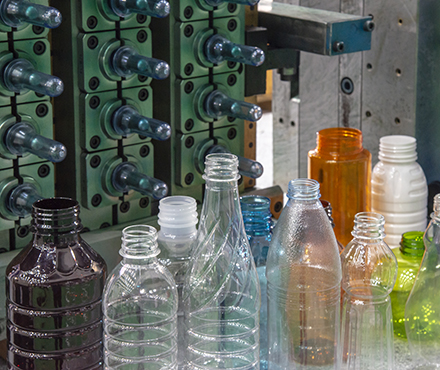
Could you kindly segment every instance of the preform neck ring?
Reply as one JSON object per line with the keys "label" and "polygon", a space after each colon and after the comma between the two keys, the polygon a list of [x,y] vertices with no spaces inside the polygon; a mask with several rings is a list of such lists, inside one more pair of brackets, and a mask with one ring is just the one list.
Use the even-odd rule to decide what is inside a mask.
{"label": "preform neck ring", "polygon": [[316,200],[320,198],[320,187],[319,183],[315,180],[311,179],[299,178],[301,179],[296,179],[289,182],[288,191],[287,195],[289,199],[300,200]]}

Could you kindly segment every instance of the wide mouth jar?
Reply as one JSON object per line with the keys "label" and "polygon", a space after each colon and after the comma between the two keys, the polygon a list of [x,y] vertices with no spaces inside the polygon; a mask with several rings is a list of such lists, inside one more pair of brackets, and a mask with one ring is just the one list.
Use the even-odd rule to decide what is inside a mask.
{"label": "wide mouth jar", "polygon": [[316,133],[317,137],[317,149],[318,151],[334,155],[343,155],[360,153],[363,149],[362,143],[363,139],[361,130],[350,128],[335,127],[337,128],[330,128],[321,130]]}

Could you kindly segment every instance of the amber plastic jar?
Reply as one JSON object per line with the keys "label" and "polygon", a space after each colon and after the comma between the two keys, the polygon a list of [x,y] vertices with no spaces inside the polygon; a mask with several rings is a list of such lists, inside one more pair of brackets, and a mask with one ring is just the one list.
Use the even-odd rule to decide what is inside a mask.
{"label": "amber plastic jar", "polygon": [[337,238],[345,247],[352,238],[351,233],[355,215],[360,212],[370,211],[370,189],[371,167],[371,153],[362,147],[362,131],[351,128],[329,128],[317,132],[317,148],[308,152],[308,177],[317,180],[320,184],[321,196],[332,204],[333,210],[333,217],[335,225],[334,231]]}

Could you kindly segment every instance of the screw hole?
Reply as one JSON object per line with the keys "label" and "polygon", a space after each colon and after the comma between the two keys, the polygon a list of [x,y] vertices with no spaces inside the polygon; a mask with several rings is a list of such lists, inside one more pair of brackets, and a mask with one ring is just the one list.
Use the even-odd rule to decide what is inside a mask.
{"label": "screw hole", "polygon": [[230,19],[227,25],[228,30],[230,31],[234,31],[237,27],[237,23],[235,19],[231,19],[231,21]]}
{"label": "screw hole", "polygon": [[100,103],[100,98],[98,96],[94,96],[90,98],[89,105],[91,109],[95,109],[99,107]]}
{"label": "screw hole", "polygon": [[89,81],[89,88],[92,90],[96,90],[99,86],[100,82],[98,78],[96,77],[92,77]]}
{"label": "screw hole", "polygon": [[396,117],[395,120],[395,122],[398,126],[401,122],[400,118]]}
{"label": "screw hole", "polygon": [[32,25],[32,29],[34,33],[34,34],[38,35],[42,34],[45,30],[45,28],[41,26],[38,26],[34,25],[33,27]]}
{"label": "screw hole", "polygon": [[26,237],[29,233],[29,226],[25,225],[27,226],[21,226],[17,228],[17,233],[18,237],[22,238]]}
{"label": "screw hole", "polygon": [[103,222],[105,223],[101,224],[100,229],[104,229],[110,227],[111,225],[107,222]]}
{"label": "screw hole", "polygon": [[98,148],[101,142],[101,140],[99,136],[93,136],[90,140],[90,147],[94,149]]}
{"label": "screw hole", "polygon": [[195,141],[193,137],[191,136],[189,136],[185,141],[185,145],[188,149],[192,147],[193,146]]}
{"label": "screw hole", "polygon": [[130,209],[130,203],[128,202],[122,202],[119,208],[121,213],[127,213]]}
{"label": "screw hole", "polygon": [[139,155],[143,158],[144,158],[148,156],[150,152],[150,149],[148,145],[144,145],[140,148]]}
{"label": "screw hole", "polygon": [[46,44],[40,40],[33,45],[33,50],[36,55],[42,55],[46,50]]}
{"label": "screw hole", "polygon": [[102,201],[102,196],[99,194],[95,194],[92,198],[91,203],[93,207],[95,207],[99,206],[99,205]]}
{"label": "screw hole", "polygon": [[366,66],[366,68],[370,71],[371,71],[373,67],[371,63],[368,63]]}
{"label": "screw hole", "polygon": [[187,6],[184,10],[184,16],[186,19],[190,19],[193,15],[194,12],[192,7],[191,6]]}
{"label": "screw hole", "polygon": [[141,89],[138,94],[138,98],[140,101],[144,101],[148,99],[149,95],[149,93],[147,89]]}
{"label": "screw hole", "polygon": [[189,94],[193,91],[194,87],[194,84],[190,81],[185,84],[184,89],[185,93]]}
{"label": "screw hole", "polygon": [[232,61],[228,61],[227,64],[228,68],[233,69],[235,68],[237,63]]}
{"label": "screw hole", "polygon": [[187,25],[184,29],[184,35],[189,38],[190,37],[191,37],[194,31],[193,27],[191,25]]}
{"label": "screw hole", "polygon": [[372,114],[370,111],[366,111],[366,117],[371,117],[372,115]]}
{"label": "screw hole", "polygon": [[190,75],[193,73],[194,69],[193,64],[189,63],[185,65],[184,69],[184,73],[189,76]]}
{"label": "screw hole", "polygon": [[100,165],[101,161],[101,159],[99,155],[96,155],[92,157],[90,161],[90,165],[92,168],[96,168]]}
{"label": "screw hole", "polygon": [[50,173],[50,167],[48,165],[44,164],[38,168],[38,173],[39,177],[43,178],[47,177]]}
{"label": "screw hole", "polygon": [[94,36],[93,36],[89,38],[87,42],[88,47],[93,50],[94,49],[98,46],[99,42],[98,38]]}
{"label": "screw hole", "polygon": [[396,71],[395,70],[397,76],[400,77],[402,73],[401,69],[397,68]]}
{"label": "screw hole", "polygon": [[283,118],[279,118],[279,123],[283,124],[284,122]]}
{"label": "screw hole", "polygon": [[142,30],[137,33],[137,40],[139,43],[143,43],[147,41],[148,37],[148,35],[146,31],[144,30]]}
{"label": "screw hole", "polygon": [[295,121],[291,121],[290,123],[292,127],[295,127]]}
{"label": "screw hole", "polygon": [[92,16],[90,16],[87,20],[87,25],[90,29],[94,29],[98,25],[98,21],[96,17]]}
{"label": "screw hole", "polygon": [[235,117],[230,117],[229,115],[227,118],[228,122],[232,122],[231,123],[235,121]]}
{"label": "screw hole", "polygon": [[234,128],[230,128],[227,134],[228,139],[233,140],[237,135],[237,130]]}
{"label": "screw hole", "polygon": [[141,24],[145,23],[147,19],[147,16],[142,14],[138,14],[136,17],[137,22]]}
{"label": "screw hole", "polygon": [[39,104],[36,108],[36,112],[37,116],[41,118],[46,116],[48,113],[49,109],[47,105],[45,104]]}
{"label": "screw hole", "polygon": [[139,75],[138,76],[138,81],[142,83],[145,83],[143,82],[147,81],[148,77],[147,76]]}
{"label": "screw hole", "polygon": [[192,173],[188,173],[185,177],[185,183],[186,185],[190,185],[194,180],[194,175]]}
{"label": "screw hole", "polygon": [[139,200],[139,204],[140,208],[147,208],[150,202],[149,198],[148,197],[144,197]]}
{"label": "screw hole", "polygon": [[400,27],[403,23],[403,19],[399,18],[398,20],[398,24]]}
{"label": "screw hole", "polygon": [[254,128],[254,124],[252,123],[249,124],[249,129],[253,129]]}
{"label": "screw hole", "polygon": [[188,131],[192,130],[194,126],[194,121],[192,119],[188,119],[185,123],[185,129]]}
{"label": "screw hole", "polygon": [[237,5],[235,4],[229,3],[227,9],[228,7],[228,11],[231,13],[234,13],[237,9]]}
{"label": "screw hole", "polygon": [[250,142],[249,144],[249,148],[253,148],[254,145],[253,142]]}
{"label": "screw hole", "polygon": [[274,209],[276,213],[277,213],[281,211],[283,206],[282,203],[283,202],[278,202],[274,205]]}
{"label": "screw hole", "polygon": [[237,81],[237,77],[233,74],[232,74],[228,76],[227,82],[229,86],[233,86],[235,85]]}
{"label": "screw hole", "polygon": [[351,79],[347,77],[346,77],[342,79],[341,84],[341,88],[342,92],[348,95],[352,94],[354,90],[354,85]]}

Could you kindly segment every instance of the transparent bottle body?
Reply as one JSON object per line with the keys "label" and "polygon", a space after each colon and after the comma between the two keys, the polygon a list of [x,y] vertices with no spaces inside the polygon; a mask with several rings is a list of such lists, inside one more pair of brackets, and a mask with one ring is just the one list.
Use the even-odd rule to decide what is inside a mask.
{"label": "transparent bottle body", "polygon": [[169,270],[173,277],[177,287],[178,298],[177,321],[177,327],[178,335],[177,339],[178,351],[178,369],[184,369],[185,353],[185,342],[184,335],[185,329],[184,320],[183,297],[182,298],[184,280],[188,265],[192,244],[194,241],[196,235],[195,233],[184,236],[180,236],[172,239],[168,237],[161,232],[158,233],[158,244],[161,251],[160,255],[158,257],[160,262]]}
{"label": "transparent bottle body", "polygon": [[383,240],[384,234],[383,229],[384,219],[382,215],[374,213],[363,212],[356,215],[352,241],[347,245],[341,255],[344,294],[343,303],[341,336],[342,340],[342,369],[353,370],[375,370],[394,370],[394,349],[392,315],[390,294],[395,283],[397,272],[397,263],[394,254]]}
{"label": "transparent bottle body", "polygon": [[[260,292],[258,277],[243,224],[240,207],[237,183],[238,159],[233,171],[233,178],[228,180],[212,181],[207,178],[204,201],[199,224],[197,238],[185,280],[183,296],[185,315],[185,339],[187,347],[186,354],[187,370],[216,369],[237,369],[244,370],[259,369],[259,326]],[[228,154],[212,154],[210,155],[236,159],[236,157]]]}
{"label": "transparent bottle body", "polygon": [[172,275],[154,256],[142,260],[124,257],[123,261],[113,270],[104,290],[103,302],[104,324],[104,356],[106,369],[123,369],[150,370],[177,369],[177,293]]}
{"label": "transparent bottle body", "polygon": [[34,232],[33,241],[12,260],[6,270],[8,359],[9,369],[88,369],[102,369],[102,320],[101,301],[106,273],[106,263],[79,235],[80,226],[78,218],[79,207],[74,200],[54,198],[37,202],[38,207],[37,217],[34,209],[33,214]]}
{"label": "transparent bottle body", "polygon": [[[412,355],[419,360],[421,365],[420,369],[433,369],[440,368],[440,302],[439,298],[440,284],[440,218],[437,210],[431,215],[432,219],[424,235],[425,252],[414,285],[407,302],[405,310],[405,324],[407,336]],[[434,211],[436,207],[436,197],[434,200]]]}
{"label": "transparent bottle body", "polygon": [[269,250],[267,266],[268,324],[269,370],[340,369],[340,357],[337,350],[339,342],[341,271],[337,242],[327,215],[318,199],[303,201],[290,199],[284,209],[276,225]]}

